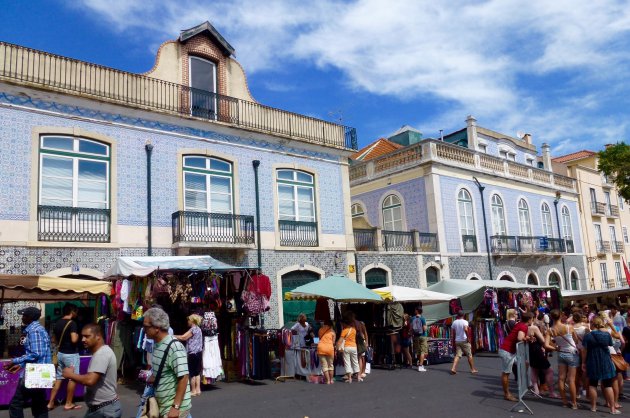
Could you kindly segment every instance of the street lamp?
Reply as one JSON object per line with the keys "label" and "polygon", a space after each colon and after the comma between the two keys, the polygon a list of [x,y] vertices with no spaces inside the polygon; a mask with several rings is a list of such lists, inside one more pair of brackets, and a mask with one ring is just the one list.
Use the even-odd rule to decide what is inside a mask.
{"label": "street lamp", "polygon": [[[556,217],[558,235],[561,245],[561,250],[566,253],[566,243],[562,237],[560,224],[559,220],[558,205],[562,194],[558,191],[556,191],[554,202],[555,213]],[[565,289],[571,289],[566,272],[565,260],[565,256],[563,255],[561,257],[565,285]]]}
{"label": "street lamp", "polygon": [[483,192],[485,188],[478,180],[477,178],[473,176],[473,179],[477,186],[479,190],[481,198],[482,208],[483,222],[484,226],[485,238],[487,253],[488,265],[490,280],[493,280],[492,264],[491,257],[489,241],[487,225],[485,208],[485,204]]}

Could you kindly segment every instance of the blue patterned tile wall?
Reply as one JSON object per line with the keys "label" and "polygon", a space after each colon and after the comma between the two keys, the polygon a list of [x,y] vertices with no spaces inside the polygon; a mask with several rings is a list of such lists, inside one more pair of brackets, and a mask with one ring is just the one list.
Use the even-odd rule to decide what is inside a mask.
{"label": "blue patterned tile wall", "polygon": [[371,225],[376,226],[380,226],[379,219],[381,208],[381,199],[391,192],[398,192],[404,199],[403,203],[408,230],[415,229],[421,232],[429,232],[427,206],[425,184],[423,178],[418,178],[366,193],[360,194],[353,196],[353,203],[360,200],[364,205],[364,209]]}
{"label": "blue patterned tile wall", "polygon": [[[268,198],[272,194],[273,164],[298,164],[318,174],[317,192],[320,203],[319,219],[322,224],[322,233],[344,233],[342,181],[340,167],[335,156],[296,148],[292,144],[286,145],[274,144],[252,139],[221,134],[208,130],[201,130],[79,108],[11,96],[0,92],[0,102],[11,103],[64,112],[71,116],[82,116],[128,124],[129,127],[96,123],[84,120],[0,107],[0,140],[12,146],[3,146],[0,156],[0,171],[6,174],[0,190],[0,219],[29,220],[31,170],[30,163],[33,150],[31,141],[32,129],[39,126],[77,127],[107,136],[118,142],[117,162],[118,189],[116,203],[118,207],[118,223],[122,225],[146,225],[146,162],[145,143],[149,138],[154,145],[152,161],[153,167],[153,225],[167,227],[171,225],[171,214],[178,209],[177,170],[177,150],[184,148],[208,149],[233,157],[238,165],[240,188],[240,214],[255,215],[254,181],[252,160],[260,159],[261,228],[266,231],[274,231],[273,216],[273,199]],[[209,143],[200,138],[173,136],[172,132],[216,140],[219,143]],[[159,133],[137,130],[134,126],[163,130]],[[15,169],[17,161],[19,169]]]}

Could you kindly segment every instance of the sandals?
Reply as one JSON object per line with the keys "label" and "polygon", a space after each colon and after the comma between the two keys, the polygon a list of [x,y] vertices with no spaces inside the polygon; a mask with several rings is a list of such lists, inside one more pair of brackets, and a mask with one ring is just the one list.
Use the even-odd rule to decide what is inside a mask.
{"label": "sandals", "polygon": [[64,411],[77,410],[82,408],[82,405],[75,404],[69,407],[68,406],[64,406]]}

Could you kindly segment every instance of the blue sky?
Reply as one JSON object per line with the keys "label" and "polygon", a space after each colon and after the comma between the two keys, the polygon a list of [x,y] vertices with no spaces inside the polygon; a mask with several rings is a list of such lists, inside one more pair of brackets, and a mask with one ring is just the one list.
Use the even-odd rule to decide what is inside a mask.
{"label": "blue sky", "polygon": [[236,57],[245,69],[253,96],[263,104],[357,127],[361,147],[408,124],[420,130],[427,137],[438,137],[440,128],[448,132],[464,127],[466,115],[473,114],[480,125],[515,137],[518,131],[531,133],[535,144],[551,143],[554,156],[582,149],[600,149],[604,144],[630,139],[630,1],[605,0],[485,1],[364,0],[352,1],[217,0],[143,1],[121,0],[34,0],[1,2],[0,40],[134,72],[145,72],[153,66],[158,45],[179,35],[179,31],[209,20],[236,49]]}

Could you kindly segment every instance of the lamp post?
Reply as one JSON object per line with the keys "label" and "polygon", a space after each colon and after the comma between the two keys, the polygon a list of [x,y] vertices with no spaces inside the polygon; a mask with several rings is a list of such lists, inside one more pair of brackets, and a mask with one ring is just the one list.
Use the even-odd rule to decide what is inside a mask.
{"label": "lamp post", "polygon": [[[560,241],[561,245],[561,250],[566,253],[566,242],[562,238],[561,229],[559,219],[558,206],[561,196],[561,194],[558,190],[555,195],[554,204],[557,226],[558,237]],[[565,285],[565,289],[571,289],[570,284],[566,272],[565,259],[563,254],[561,257]]]}
{"label": "lamp post", "polygon": [[483,222],[484,226],[485,238],[487,253],[488,265],[490,280],[493,280],[492,264],[491,257],[489,241],[487,225],[486,217],[484,196],[483,192],[486,187],[481,184],[476,177],[472,177],[477,186],[479,190],[481,198],[482,208]]}
{"label": "lamp post", "polygon": [[261,239],[260,213],[259,183],[258,170],[260,164],[260,160],[253,160],[252,163],[254,171],[255,187],[256,222],[257,244],[257,259],[258,269],[262,269]]}

